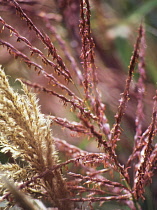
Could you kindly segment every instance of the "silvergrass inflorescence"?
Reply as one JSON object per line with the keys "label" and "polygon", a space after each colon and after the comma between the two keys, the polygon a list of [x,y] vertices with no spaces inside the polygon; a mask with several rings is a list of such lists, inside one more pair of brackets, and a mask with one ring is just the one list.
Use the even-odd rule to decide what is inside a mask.
{"label": "silvergrass inflorescence", "polygon": [[[18,93],[11,88],[4,71],[0,69],[0,139],[1,153],[9,157],[8,161],[0,165],[1,176],[7,176],[6,181],[2,177],[1,192],[1,201],[7,200],[9,205],[15,205],[24,206],[20,199],[19,190],[30,195],[32,200],[37,198],[46,204],[59,209],[98,209],[97,202],[105,208],[105,203],[115,201],[134,210],[142,209],[138,199],[144,199],[145,188],[151,182],[156,165],[157,152],[155,138],[157,131],[157,94],[154,98],[151,121],[147,128],[143,129],[145,86],[146,75],[145,68],[145,35],[144,24],[140,24],[136,41],[130,62],[128,74],[115,116],[113,126],[107,116],[107,106],[103,101],[99,86],[100,73],[97,68],[95,53],[95,45],[91,28],[91,10],[89,0],[79,0],[81,2],[59,1],[54,4],[60,8],[60,19],[43,11],[34,14],[45,23],[43,27],[45,31],[36,24],[22,7],[21,1],[8,0],[7,5],[2,1],[7,11],[8,7],[25,25],[29,33],[34,33],[36,43],[29,37],[22,35],[22,31],[12,25],[12,22],[0,17],[2,28],[1,33],[8,33],[14,40],[0,38],[0,45],[10,53],[14,58],[19,60],[29,68],[37,73],[44,82],[33,81],[23,78],[19,80],[22,86],[23,94]],[[59,34],[58,30],[51,24],[51,17],[55,23],[66,16],[66,9],[65,2],[66,2],[71,10],[80,6],[78,11],[80,20],[73,19],[78,23],[79,35],[80,49],[78,49],[80,60],[71,55],[69,47]],[[123,127],[122,123],[128,108],[134,73],[137,69],[139,76],[137,82],[134,81],[136,88],[137,107],[134,112],[135,118],[135,135],[127,138],[132,138],[131,152],[122,162],[117,148],[122,144]],[[49,96],[56,97],[69,114],[74,116],[72,120],[64,116],[56,116],[55,113],[42,114],[36,96],[31,91],[43,93],[48,103]],[[73,133],[82,140],[82,145],[88,138],[88,143],[93,141],[100,151],[94,152],[89,152],[72,144],[59,137],[54,136],[56,125],[60,128],[64,128]],[[16,41],[29,51],[22,50],[16,45]],[[27,196],[21,194],[26,206]],[[58,42],[59,46],[55,48],[54,40]],[[38,2],[26,2],[22,3],[35,4]],[[61,162],[57,160],[61,153]]]}
{"label": "silvergrass inflorescence", "polygon": [[[41,114],[35,94],[30,93],[25,85],[21,83],[24,93],[25,94],[21,95],[13,91],[13,90],[9,85],[8,81],[2,69],[0,71],[0,125],[1,127],[0,142],[2,150],[1,151],[5,153],[10,152],[16,163],[12,164],[1,165],[0,167],[3,172],[10,173],[9,177],[16,181],[22,181],[27,180],[29,174],[33,176],[38,173],[39,174],[45,171],[50,169],[57,164],[58,160],[50,127],[50,120],[46,118]],[[61,175],[60,170],[56,170],[53,172],[49,171],[46,176],[44,176],[42,185],[49,191],[49,195],[54,202],[61,209],[65,209],[63,203],[59,200],[62,198],[66,198],[67,194],[66,188],[64,186],[64,180]],[[20,156],[22,162],[23,160],[25,167],[21,165],[16,164],[17,160]],[[69,206],[70,209],[70,203]]]}

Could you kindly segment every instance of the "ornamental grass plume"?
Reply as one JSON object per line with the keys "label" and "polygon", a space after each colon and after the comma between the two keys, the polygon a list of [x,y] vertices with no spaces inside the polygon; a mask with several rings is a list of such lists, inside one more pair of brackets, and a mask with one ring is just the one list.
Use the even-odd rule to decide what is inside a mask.
{"label": "ornamental grass plume", "polygon": [[51,131],[50,126],[50,120],[42,115],[35,94],[30,93],[25,85],[21,82],[22,87],[24,93],[21,95],[13,90],[10,86],[3,70],[0,68],[0,126],[1,130],[0,137],[1,152],[5,153],[9,153],[13,160],[13,164],[8,164],[0,165],[0,169],[3,175],[5,175],[9,178],[16,182],[22,182],[33,176],[41,174],[47,170],[47,174],[42,179],[41,183],[33,184],[29,189],[30,192],[34,190],[37,193],[44,194],[55,203],[55,205],[59,207],[59,209],[64,209],[71,208],[69,202],[64,201],[64,205],[61,199],[63,198],[67,198],[68,192],[65,186],[65,182],[61,174],[60,169],[55,170],[51,173],[51,169],[57,164],[58,160],[57,154],[55,150],[54,142]]}
{"label": "ornamental grass plume", "polygon": [[[107,27],[101,19],[105,18],[100,1],[88,0],[70,0],[44,1],[53,5],[54,10],[41,4],[39,0],[32,1],[0,0],[5,12],[0,19],[1,28],[0,49],[5,51],[5,58],[9,54],[13,61],[21,67],[12,64],[9,69],[23,69],[28,76],[22,75],[21,83],[23,94],[14,91],[10,86],[4,71],[0,69],[0,150],[3,157],[9,158],[0,165],[0,170],[2,181],[0,186],[2,203],[7,200],[9,205],[18,205],[24,209],[28,204],[33,210],[32,202],[27,202],[30,197],[33,201],[37,199],[45,204],[45,208],[54,207],[58,210],[82,210],[105,209],[121,208],[135,210],[141,210],[144,203],[145,193],[156,171],[157,145],[155,137],[157,133],[157,91],[149,107],[149,122],[144,117],[144,105],[148,103],[145,99],[150,94],[146,94],[145,45],[146,45],[144,24],[140,24],[137,35],[127,75],[123,77],[118,66],[120,62],[114,62],[115,56],[105,55],[107,47],[103,48],[104,36],[92,33],[91,24],[91,3],[97,21],[93,28],[103,30]],[[40,93],[45,97],[42,114],[39,107],[37,97],[31,91]],[[119,89],[111,96],[112,100],[108,100],[108,96],[116,84]],[[14,24],[7,13],[14,15],[16,22],[22,24]],[[111,74],[116,68],[118,73],[114,79],[110,78]],[[121,93],[119,102],[115,102]],[[61,35],[62,29],[67,32]],[[109,91],[105,87],[109,84]],[[90,144],[94,145],[90,151]],[[106,8],[107,2],[102,6]],[[126,77],[126,82],[121,81]],[[8,67],[4,65],[6,72]],[[107,70],[106,65],[110,65]]]}

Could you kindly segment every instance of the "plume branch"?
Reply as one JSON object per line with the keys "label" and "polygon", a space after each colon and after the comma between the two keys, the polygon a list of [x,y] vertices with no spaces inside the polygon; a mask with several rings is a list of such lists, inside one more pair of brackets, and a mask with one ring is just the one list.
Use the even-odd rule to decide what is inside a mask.
{"label": "plume branch", "polygon": [[132,78],[135,68],[136,65],[138,61],[139,56],[139,52],[141,44],[141,40],[143,36],[143,28],[142,23],[139,28],[138,36],[136,42],[135,47],[134,45],[134,50],[133,54],[131,58],[129,69],[128,77],[126,81],[124,92],[123,91],[122,96],[120,100],[120,104],[118,108],[118,110],[115,116],[115,123],[113,128],[112,131],[111,143],[113,148],[117,147],[116,146],[116,143],[119,139],[121,133],[121,129],[120,126],[122,118],[125,112],[125,109],[127,105],[127,103],[129,99],[130,86]]}

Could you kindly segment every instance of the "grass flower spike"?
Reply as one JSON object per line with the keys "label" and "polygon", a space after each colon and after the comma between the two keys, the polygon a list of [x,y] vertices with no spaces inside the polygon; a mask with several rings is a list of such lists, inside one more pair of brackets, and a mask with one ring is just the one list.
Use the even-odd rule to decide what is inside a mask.
{"label": "grass flower spike", "polygon": [[[25,85],[21,83],[24,92],[23,96],[13,90],[10,86],[3,70],[0,68],[0,128],[1,126],[0,143],[2,148],[2,152],[10,152],[12,158],[15,164],[0,165],[1,171],[7,172],[7,174],[11,173],[10,175],[16,182],[21,176],[21,181],[27,180],[30,170],[30,166],[33,170],[32,175],[35,173],[41,174],[45,171],[50,169],[57,164],[58,160],[54,145],[54,141],[52,137],[50,126],[50,120],[46,119],[43,114],[41,114],[35,94],[30,93]],[[55,204],[61,208],[59,209],[65,209],[59,199],[67,197],[67,192],[64,184],[64,180],[61,175],[60,170],[58,170],[49,173],[43,177],[43,182],[41,186],[43,185],[45,189],[48,193]],[[18,161],[20,155],[23,164]],[[70,209],[70,204],[67,204],[69,207]],[[43,193],[40,191],[41,195]],[[22,165],[26,165],[25,167]]]}

